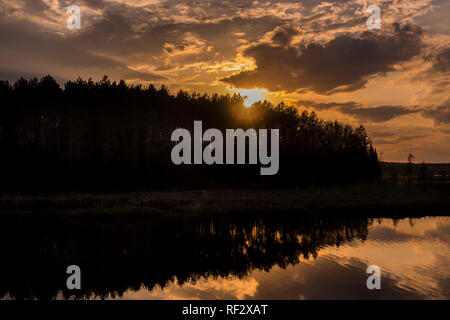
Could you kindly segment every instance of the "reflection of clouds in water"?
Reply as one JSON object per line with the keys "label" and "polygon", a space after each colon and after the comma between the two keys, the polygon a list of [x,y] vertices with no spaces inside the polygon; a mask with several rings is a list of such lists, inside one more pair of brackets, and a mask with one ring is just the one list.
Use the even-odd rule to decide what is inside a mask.
{"label": "reflection of clouds in water", "polygon": [[[450,217],[427,217],[418,219],[412,218],[407,218],[395,221],[391,219],[381,219],[382,226],[388,227],[394,229],[398,232],[402,232],[411,235],[417,235],[424,236],[426,232],[432,231],[442,227],[442,226],[446,226],[450,228]],[[374,221],[373,230],[378,224],[378,222]],[[447,235],[445,232],[441,236]],[[374,232],[370,229],[370,233]]]}
{"label": "reflection of clouds in water", "polygon": [[406,241],[412,239],[420,239],[420,237],[416,235],[399,231],[387,226],[377,226],[370,231],[369,236],[370,241],[380,241],[385,243],[390,242],[395,242]]}
{"label": "reflection of clouds in water", "polygon": [[357,258],[368,265],[373,264],[380,266],[382,271],[382,283],[386,276],[386,272],[399,281],[396,285],[400,288],[422,294],[428,298],[449,298],[445,293],[447,289],[440,284],[450,276],[449,259],[449,246],[448,239],[450,220],[447,216],[436,218],[408,219],[399,220],[395,226],[391,219],[384,219],[381,225],[375,224],[370,228],[368,239],[365,243],[361,243],[356,247],[346,245],[339,249],[330,246],[320,252],[320,256],[335,255],[339,261]]}
{"label": "reflection of clouds in water", "polygon": [[[437,218],[403,219],[395,223],[390,219],[383,219],[380,224],[373,222],[367,241],[353,240],[340,247],[328,246],[320,250],[318,259],[302,260],[298,265],[290,265],[285,269],[275,266],[269,272],[255,270],[247,277],[242,279],[228,278],[207,279],[202,278],[195,283],[185,283],[179,287],[174,281],[164,288],[151,291],[127,292],[123,298],[162,299],[421,299],[428,298],[449,299],[449,280],[450,270],[449,251],[450,217],[438,217]],[[382,290],[368,290],[366,286],[366,267],[371,264],[380,266],[382,274]]]}
{"label": "reflection of clouds in water", "polygon": [[167,284],[164,288],[158,287],[151,291],[145,290],[141,290],[137,292],[132,291],[128,291],[123,295],[123,299],[173,299],[177,300],[182,299],[244,299],[255,295],[259,283],[252,277],[248,277],[243,279],[238,279],[233,277],[227,278],[219,277],[215,279],[209,279],[201,278],[194,283],[190,282],[185,283],[180,286],[174,281]]}
{"label": "reflection of clouds in water", "polygon": [[[329,255],[320,257],[311,264],[300,264],[296,266],[292,266],[284,270],[278,268],[274,268],[269,275],[263,275],[256,277],[260,282],[259,289],[256,295],[251,298],[258,299],[371,299],[417,299],[426,297],[419,294],[405,291],[397,287],[397,279],[391,278],[390,275],[382,272],[382,290],[368,290],[366,286],[367,275],[365,272],[367,265],[363,262],[355,258],[348,259],[344,262],[338,257]],[[273,281],[274,278],[282,281]]]}

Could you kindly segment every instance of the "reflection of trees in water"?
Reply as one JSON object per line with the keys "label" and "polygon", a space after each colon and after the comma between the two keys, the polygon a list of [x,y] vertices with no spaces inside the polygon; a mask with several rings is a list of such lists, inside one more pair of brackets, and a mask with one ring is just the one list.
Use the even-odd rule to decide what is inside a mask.
{"label": "reflection of trees in water", "polygon": [[[187,220],[183,221],[171,219],[157,222],[133,221],[111,223],[102,221],[91,222],[59,220],[54,217],[32,217],[2,216],[0,226],[0,244],[3,257],[0,266],[0,297],[8,293],[15,298],[37,298],[48,299],[54,297],[60,289],[66,297],[76,293],[80,297],[120,295],[128,289],[137,290],[143,285],[151,290],[156,285],[163,287],[176,277],[179,284],[205,277],[231,276],[242,277],[254,269],[270,270],[275,264],[281,267],[298,263],[300,257],[309,258],[316,257],[321,247],[328,245],[338,245],[353,238],[366,239],[371,219],[360,217],[324,216],[312,215],[303,217],[276,219],[255,219]],[[82,273],[82,289],[71,291],[66,290],[66,267],[72,264],[80,265]]]}

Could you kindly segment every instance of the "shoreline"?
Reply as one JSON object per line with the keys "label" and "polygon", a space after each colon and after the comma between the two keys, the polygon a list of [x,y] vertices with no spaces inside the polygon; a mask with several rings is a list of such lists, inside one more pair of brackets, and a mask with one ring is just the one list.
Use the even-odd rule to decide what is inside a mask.
{"label": "shoreline", "polygon": [[92,218],[99,215],[117,218],[130,218],[134,216],[155,217],[241,216],[292,214],[324,214],[375,215],[382,214],[390,216],[447,215],[450,210],[450,186],[412,186],[381,184],[337,187],[276,190],[229,190],[165,191],[145,191],[104,194],[94,193],[68,192],[45,195],[0,195],[0,214],[58,214],[67,216]]}

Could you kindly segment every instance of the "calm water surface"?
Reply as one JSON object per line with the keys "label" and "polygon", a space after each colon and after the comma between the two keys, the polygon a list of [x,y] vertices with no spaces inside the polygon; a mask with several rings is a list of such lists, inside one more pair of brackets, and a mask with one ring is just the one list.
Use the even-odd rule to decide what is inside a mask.
{"label": "calm water surface", "polygon": [[[274,266],[268,270],[251,270],[247,276],[241,278],[235,277],[219,277],[209,276],[181,284],[175,279],[167,284],[164,288],[158,287],[151,289],[143,288],[137,291],[128,290],[121,299],[333,299],[368,299],[372,298],[393,299],[450,299],[450,217],[428,217],[417,219],[402,219],[395,222],[391,219],[376,220],[369,228],[367,240],[354,239],[339,245],[328,245],[320,246],[317,256],[306,259],[300,256],[297,264],[284,267]],[[366,281],[368,276],[365,272],[368,265],[379,265],[382,273],[382,290],[367,290]]]}
{"label": "calm water surface", "polygon": [[[397,219],[357,217],[310,217],[279,219],[242,219],[166,221],[134,221],[111,223],[100,221],[96,223],[77,221],[41,224],[25,219],[13,219],[2,225],[2,250],[7,259],[3,260],[0,272],[0,295],[7,299],[14,298],[60,299],[64,298],[99,299],[286,299],[450,299],[450,217],[430,217]],[[71,264],[79,264],[83,273],[82,288],[76,298],[65,287],[65,268]],[[381,267],[381,290],[368,290],[366,286],[366,269],[369,264]],[[7,246],[6,238],[13,241]]]}

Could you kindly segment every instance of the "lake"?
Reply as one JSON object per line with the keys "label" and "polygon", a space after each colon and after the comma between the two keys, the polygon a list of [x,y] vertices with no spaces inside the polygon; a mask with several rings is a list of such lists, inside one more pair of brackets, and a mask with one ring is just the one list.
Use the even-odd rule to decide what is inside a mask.
{"label": "lake", "polygon": [[[289,215],[277,215],[260,217],[196,218],[142,218],[112,221],[106,217],[95,221],[78,218],[62,218],[51,215],[39,216],[10,215],[1,217],[0,232],[0,244],[3,257],[0,269],[0,296],[6,299],[253,299],[450,299],[450,217],[392,218],[310,214],[301,216]],[[73,264],[79,265],[82,273],[82,290],[71,291],[66,288],[66,268]],[[365,284],[369,275],[365,271],[370,264],[381,268],[381,290],[369,290]]]}

